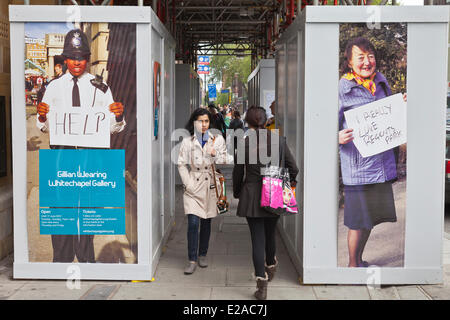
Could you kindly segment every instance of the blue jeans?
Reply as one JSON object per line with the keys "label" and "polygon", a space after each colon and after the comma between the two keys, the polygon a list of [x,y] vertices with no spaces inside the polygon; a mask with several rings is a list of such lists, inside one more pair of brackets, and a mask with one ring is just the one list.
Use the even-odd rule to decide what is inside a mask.
{"label": "blue jeans", "polygon": [[[188,255],[189,261],[197,261],[199,255],[202,256],[206,256],[208,249],[209,241],[211,230],[211,219],[203,219],[193,214],[188,214],[188,226],[187,230],[188,248]],[[198,233],[200,228],[200,234]]]}

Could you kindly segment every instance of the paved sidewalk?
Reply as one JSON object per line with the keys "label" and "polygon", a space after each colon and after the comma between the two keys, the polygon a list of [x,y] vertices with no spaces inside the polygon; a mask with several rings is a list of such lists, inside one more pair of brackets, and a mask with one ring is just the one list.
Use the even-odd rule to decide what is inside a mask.
{"label": "paved sidewalk", "polygon": [[[193,275],[184,275],[183,271],[187,256],[186,230],[187,221],[180,206],[181,194],[178,189],[177,198],[176,222],[157,268],[154,282],[106,281],[82,281],[79,289],[68,289],[65,281],[31,280],[12,280],[12,255],[0,262],[0,299],[26,300],[31,299],[76,299],[99,300],[110,299],[117,300],[127,299],[131,300],[150,299],[172,300],[176,299],[191,300],[254,300],[255,283],[251,274],[253,270],[249,232],[245,219],[234,216],[229,213],[213,220],[209,254],[209,268],[198,268]],[[299,278],[279,235],[277,235],[279,270],[274,280],[269,284],[268,299],[279,300],[295,300],[308,299],[312,300],[337,299],[409,300],[450,299],[450,235],[446,233],[444,241],[444,285],[427,285],[385,286],[379,289],[369,289],[362,285],[300,285]],[[233,200],[231,213],[235,212],[237,200]],[[446,224],[450,223],[448,218]]]}
{"label": "paved sidewalk", "polygon": [[[158,265],[154,282],[102,281],[82,281],[80,289],[68,289],[65,281],[29,280],[12,280],[12,255],[0,262],[0,299],[87,299],[91,300],[112,299],[158,299],[171,300],[175,299],[198,300],[232,300],[236,299],[253,300],[252,294],[255,290],[255,283],[251,275],[252,269],[250,240],[248,229],[244,219],[232,216],[223,217],[222,231],[219,231],[220,219],[214,219],[209,252],[209,268],[198,268],[194,274],[187,276],[182,273],[186,257],[186,220],[184,215],[177,215],[177,222]],[[269,287],[268,298],[276,300],[325,299],[385,299],[389,300],[410,299],[450,299],[450,236],[444,241],[445,284],[439,285],[384,286],[380,289],[370,290],[365,286],[331,285],[300,285],[298,277],[281,240],[278,235],[278,255],[280,263],[279,271]]]}

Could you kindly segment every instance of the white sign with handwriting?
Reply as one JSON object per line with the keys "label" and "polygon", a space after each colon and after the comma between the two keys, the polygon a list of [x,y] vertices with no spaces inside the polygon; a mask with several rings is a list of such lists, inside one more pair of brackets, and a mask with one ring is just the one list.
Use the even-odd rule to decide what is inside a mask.
{"label": "white sign with handwriting", "polygon": [[406,143],[406,103],[403,99],[403,95],[399,93],[383,99],[343,112],[347,123],[347,127],[353,129],[353,142],[363,158],[372,156]]}
{"label": "white sign with handwriting", "polygon": [[50,142],[50,145],[57,145],[100,148],[110,148],[110,112],[107,106],[103,108],[96,107],[95,109],[81,106],[76,108],[72,107],[64,108],[59,107],[51,108],[48,114]]}

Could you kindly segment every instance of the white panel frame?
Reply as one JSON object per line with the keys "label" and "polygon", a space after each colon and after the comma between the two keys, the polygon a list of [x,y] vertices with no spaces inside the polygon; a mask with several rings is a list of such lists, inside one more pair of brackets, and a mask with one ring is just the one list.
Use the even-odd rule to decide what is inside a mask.
{"label": "white panel frame", "polygon": [[[449,7],[445,6],[421,7],[308,7],[301,19],[305,29],[305,76],[309,78],[304,80],[305,112],[304,246],[303,283],[356,284],[426,284],[443,283],[442,251],[444,204],[445,110],[447,89],[448,29]],[[337,103],[338,105],[339,23],[367,23],[375,12],[381,23],[408,22],[407,85],[408,95],[407,202],[404,268],[337,268],[338,148],[337,142],[338,122]],[[327,148],[317,148],[318,144],[327,145]],[[327,93],[321,92],[323,87],[327,88]],[[325,181],[334,183],[321,183]]]}
{"label": "white panel frame", "polygon": [[[151,83],[151,65],[147,54],[151,52],[150,39],[150,7],[104,7],[82,6],[14,6],[10,5],[11,57],[11,74],[17,75],[11,79],[12,93],[12,128],[14,192],[14,256],[13,277],[29,279],[67,279],[73,276],[71,266],[78,267],[80,278],[84,280],[152,280],[151,241],[151,222],[149,209],[152,202],[151,181],[151,171],[149,167],[151,151],[149,147],[151,140],[152,132],[148,122],[152,117],[151,111],[148,107],[151,103],[151,94],[148,89]],[[43,263],[29,262],[28,251],[26,174],[27,170],[26,135],[25,93],[23,77],[24,73],[24,22],[57,22],[74,21],[72,14],[74,9],[80,9],[77,22],[91,22],[136,23],[137,81],[137,141],[138,154],[137,163],[137,170],[139,174],[137,199],[138,203],[138,264],[101,263]]]}
{"label": "white panel frame", "polygon": [[[150,248],[152,251],[152,265],[151,272],[155,275],[157,264],[162,254],[163,246],[167,241],[174,224],[175,214],[171,215],[167,228],[164,223],[164,216],[167,211],[164,205],[164,148],[164,143],[174,144],[170,141],[162,141],[165,127],[164,114],[163,110],[160,110],[158,140],[155,141],[150,138],[149,145],[158,146],[158,151],[160,154],[161,165],[159,177],[150,177],[153,182],[155,178],[159,179],[161,187],[162,194],[158,195],[152,192],[153,201],[160,201],[160,210],[159,215],[161,220],[159,226],[162,236],[159,241],[155,250],[153,252],[153,242]],[[161,38],[160,54],[161,74],[163,78],[167,62],[165,59],[165,47],[168,46],[174,54],[176,45],[175,41],[159,19],[153,10],[150,9],[150,16],[151,26],[149,30],[149,43],[151,44],[154,39],[151,39],[153,29]],[[149,88],[153,88],[153,70],[154,54],[149,52],[145,59],[151,60],[150,72],[151,76]],[[165,87],[162,78],[161,87],[161,95],[160,108],[164,107],[165,91]],[[153,107],[151,108],[150,122],[151,133],[150,137],[153,137],[154,120]],[[149,105],[153,106],[153,91],[154,90],[150,90],[150,101],[152,101]],[[175,64],[172,70],[173,81],[175,81]],[[174,200],[175,184],[172,184],[173,193],[171,196]],[[174,110],[174,100],[172,100],[171,109]],[[153,230],[153,224],[149,222],[150,230]],[[148,164],[152,158],[150,155]],[[174,123],[174,119],[172,119],[171,123]],[[152,176],[152,171],[150,168],[150,173]],[[151,211],[148,215],[152,216]],[[170,209],[174,208],[174,204]],[[173,85],[172,90],[175,90]]]}

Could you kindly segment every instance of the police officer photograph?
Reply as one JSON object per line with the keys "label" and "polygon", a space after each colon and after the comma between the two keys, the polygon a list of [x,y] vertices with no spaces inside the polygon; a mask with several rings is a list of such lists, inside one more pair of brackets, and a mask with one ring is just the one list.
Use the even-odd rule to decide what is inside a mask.
{"label": "police officer photograph", "polygon": [[[40,130],[44,132],[48,130],[48,124],[47,113],[50,111],[51,105],[70,105],[75,108],[94,108],[98,106],[105,105],[109,106],[111,123],[111,133],[119,132],[123,130],[125,125],[125,121],[123,117],[123,104],[119,102],[114,102],[112,96],[111,91],[106,84],[97,80],[95,76],[86,72],[86,68],[90,57],[90,50],[87,37],[81,30],[75,29],[66,34],[64,45],[64,50],[62,54],[65,59],[64,62],[67,67],[68,72],[50,84],[47,89],[42,101],[37,107],[37,125]],[[52,149],[56,146],[50,146]]]}
{"label": "police officer photograph", "polygon": [[[135,231],[136,218],[130,210],[136,200],[135,186],[136,174],[136,153],[131,150],[136,143],[132,135],[136,133],[135,109],[136,111],[135,46],[130,46],[128,53],[115,45],[111,39],[130,37],[129,42],[135,41],[135,24],[86,23],[74,25],[69,29],[65,23],[54,23],[40,24],[26,23],[26,42],[33,37],[45,39],[46,55],[42,56],[43,61],[27,66],[30,70],[40,65],[46,66],[37,71],[52,80],[45,86],[41,86],[38,106],[27,106],[27,133],[28,159],[32,166],[40,167],[40,151],[51,148],[57,157],[63,157],[65,151],[74,150],[123,150],[125,166],[121,180],[128,180],[121,196],[125,199],[122,208],[123,212],[117,220],[121,231],[88,230],[80,231],[83,223],[79,215],[75,218],[62,215],[64,221],[70,221],[78,231],[65,231],[68,227],[62,222],[62,231],[53,230],[44,232],[40,200],[44,191],[40,186],[42,183],[39,177],[43,172],[29,168],[28,185],[28,230],[34,237],[29,238],[30,261],[69,263],[75,262],[84,263],[105,262],[136,263],[136,239],[129,235]],[[77,210],[91,206],[90,201],[79,201]],[[120,71],[124,66],[135,70],[124,75]],[[130,83],[128,89],[121,86],[122,81]],[[59,190],[55,188],[55,198],[60,197]],[[124,27],[129,29],[134,32],[124,32]],[[74,207],[69,202],[65,207]],[[115,88],[127,89],[123,92]],[[131,118],[131,126],[126,122]],[[58,28],[63,32],[55,33]],[[88,156],[86,161],[91,162]]]}

